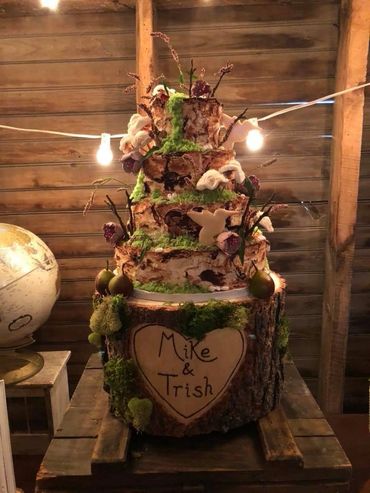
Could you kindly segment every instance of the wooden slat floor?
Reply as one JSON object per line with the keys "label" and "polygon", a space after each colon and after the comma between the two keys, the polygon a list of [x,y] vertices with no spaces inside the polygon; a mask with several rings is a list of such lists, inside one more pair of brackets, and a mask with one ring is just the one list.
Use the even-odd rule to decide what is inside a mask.
{"label": "wooden slat floor", "polygon": [[[368,428],[368,416],[365,414],[349,414],[332,417],[326,417],[332,427],[351,462],[353,467],[353,475],[350,493],[370,493],[370,444]],[[14,459],[15,472],[18,486],[23,489],[24,493],[34,493],[36,475],[42,460],[42,456],[15,456]]]}

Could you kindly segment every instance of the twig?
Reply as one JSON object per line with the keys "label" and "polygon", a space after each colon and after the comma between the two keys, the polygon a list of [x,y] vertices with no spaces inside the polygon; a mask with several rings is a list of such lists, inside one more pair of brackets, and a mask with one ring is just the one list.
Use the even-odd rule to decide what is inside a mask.
{"label": "twig", "polygon": [[85,205],[83,212],[83,215],[84,217],[91,208],[94,203],[95,196],[97,191],[97,188],[95,188],[91,193],[89,198]]}
{"label": "twig", "polygon": [[195,74],[196,68],[194,68],[193,61],[193,59],[191,59],[191,65],[189,75],[189,89],[188,94],[190,99],[192,94],[193,78],[194,74]]}
{"label": "twig", "polygon": [[106,196],[107,200],[105,202],[108,207],[118,220],[121,227],[123,231],[124,235],[123,239],[126,241],[129,239],[129,235],[127,229],[127,228],[123,222],[117,210],[116,206],[112,200],[107,194]]}
{"label": "twig", "polygon": [[219,79],[216,84],[211,94],[210,93],[210,97],[214,97],[214,95],[220,84],[224,76],[232,71],[233,68],[233,64],[227,63],[228,64],[224,67],[223,67],[218,71]]}
{"label": "twig", "polygon": [[261,214],[255,223],[247,230],[246,235],[247,236],[249,236],[262,220],[265,217],[269,216],[269,214],[273,206],[270,206],[269,209],[268,209]]}
{"label": "twig", "polygon": [[129,212],[129,232],[132,236],[135,230],[135,225],[134,216],[132,210],[132,201],[128,192],[125,189],[125,192],[127,200],[127,205]]}
{"label": "twig", "polygon": [[146,88],[146,94],[152,93],[151,92],[154,86],[154,84],[161,80],[165,79],[165,77],[163,73],[161,75],[153,78],[151,80]]}
{"label": "twig", "polygon": [[229,126],[227,129],[223,138],[219,144],[220,146],[225,143],[228,139],[230,135],[233,128],[237,122],[244,118],[248,108],[245,108],[242,113],[239,114]]}
{"label": "twig", "polygon": [[156,144],[158,145],[159,131],[154,122],[154,118],[152,113],[150,109],[146,104],[142,103],[141,103],[137,105],[141,110],[145,112],[150,119],[151,121],[152,131],[154,135],[154,139]]}
{"label": "twig", "polygon": [[273,164],[277,161],[277,158],[272,158],[274,159],[271,159],[261,164],[255,168],[253,169],[258,169],[267,167]]}
{"label": "twig", "polygon": [[266,207],[271,204],[275,197],[276,193],[274,192],[273,192],[269,199],[261,206],[261,208],[262,212],[265,208]]}
{"label": "twig", "polygon": [[151,35],[154,38],[158,38],[162,40],[167,46],[170,52],[173,59],[177,65],[179,73],[179,78],[180,84],[184,84],[184,77],[178,53],[177,52],[173,47],[171,44],[169,36],[161,32],[152,32]]}

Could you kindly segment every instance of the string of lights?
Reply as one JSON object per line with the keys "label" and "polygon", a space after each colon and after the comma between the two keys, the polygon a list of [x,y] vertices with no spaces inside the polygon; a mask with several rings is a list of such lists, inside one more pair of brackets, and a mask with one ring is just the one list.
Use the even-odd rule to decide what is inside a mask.
{"label": "string of lights", "polygon": [[[314,100],[297,104],[272,113],[260,118],[251,118],[246,121],[250,124],[246,126],[246,144],[249,150],[253,152],[260,150],[263,146],[264,142],[263,130],[259,127],[259,123],[285,114],[294,111],[318,104],[337,97],[365,87],[370,85],[370,81],[359,85],[318,98]],[[96,158],[99,164],[106,166],[112,162],[113,158],[113,153],[111,147],[111,139],[118,139],[126,136],[127,134],[112,134],[105,132],[98,135],[73,133],[41,129],[15,127],[7,125],[0,124],[0,129],[10,130],[14,131],[46,134],[85,139],[100,139],[100,145],[96,154]],[[56,12],[59,4],[59,0],[40,0],[41,7],[47,8]]]}
{"label": "string of lights", "polygon": [[[341,91],[324,96],[308,102],[304,102],[272,113],[260,118],[251,118],[246,121],[250,124],[246,134],[246,144],[249,150],[253,152],[260,150],[264,143],[263,130],[259,127],[259,123],[285,114],[294,111],[299,110],[354,91],[365,87],[370,86],[370,81],[359,85],[351,87]],[[75,138],[100,140],[100,144],[96,156],[98,163],[105,167],[113,161],[113,155],[111,147],[111,139],[120,139],[128,134],[112,134],[105,132],[101,134],[83,134],[41,129],[16,127],[3,124],[0,124],[0,129],[23,132],[47,134]]]}

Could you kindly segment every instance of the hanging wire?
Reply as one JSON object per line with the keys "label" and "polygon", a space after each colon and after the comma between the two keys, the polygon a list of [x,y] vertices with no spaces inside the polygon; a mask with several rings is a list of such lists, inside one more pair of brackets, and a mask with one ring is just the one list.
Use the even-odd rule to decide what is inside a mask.
{"label": "hanging wire", "polygon": [[[368,82],[363,84],[345,89],[317,99],[307,102],[301,103],[297,105],[277,111],[263,117],[256,119],[259,122],[265,121],[287,113],[305,108],[353,91],[369,86],[370,86],[370,82]],[[72,133],[30,128],[24,128],[0,124],[1,129],[11,130],[24,132],[48,134],[53,135],[57,135],[75,138],[90,139],[101,139],[101,135]],[[115,134],[111,135],[111,139],[116,139],[124,137],[127,134]]]}

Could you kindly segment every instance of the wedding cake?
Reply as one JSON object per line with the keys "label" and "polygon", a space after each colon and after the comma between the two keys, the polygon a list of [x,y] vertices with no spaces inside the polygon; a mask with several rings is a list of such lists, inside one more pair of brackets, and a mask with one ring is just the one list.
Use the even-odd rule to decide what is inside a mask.
{"label": "wedding cake", "polygon": [[[180,70],[180,89],[170,89],[163,80],[153,81],[137,113],[130,118],[127,132],[120,144],[124,172],[137,174],[136,184],[127,201],[127,213],[107,197],[107,203],[118,220],[104,225],[104,235],[114,248],[115,270],[103,269],[97,276],[89,340],[101,349],[104,361],[105,387],[109,393],[112,412],[137,430],[156,435],[179,437],[233,429],[267,414],[278,403],[283,381],[282,360],[287,346],[287,326],[284,315],[285,282],[278,274],[271,272],[267,259],[269,242],[261,228],[273,231],[270,215],[279,205],[270,203],[258,205],[259,179],[253,175],[247,176],[234,152],[234,143],[244,140],[249,131],[256,130],[256,123],[244,118],[244,112],[238,117],[227,116],[216,96],[219,83],[232,68],[231,64],[221,68],[213,88],[206,82],[203,69],[197,75],[193,63],[186,82],[176,52],[173,56]],[[170,45],[168,37],[161,33],[152,33]]]}

